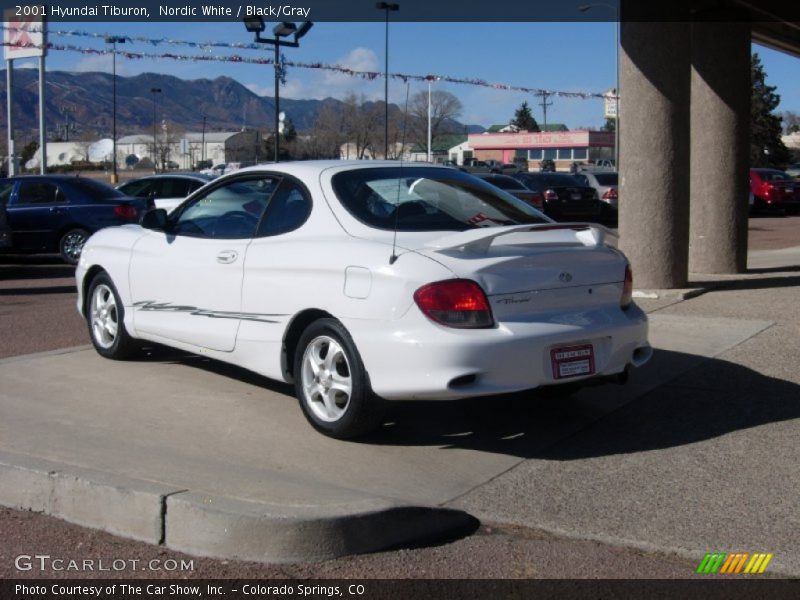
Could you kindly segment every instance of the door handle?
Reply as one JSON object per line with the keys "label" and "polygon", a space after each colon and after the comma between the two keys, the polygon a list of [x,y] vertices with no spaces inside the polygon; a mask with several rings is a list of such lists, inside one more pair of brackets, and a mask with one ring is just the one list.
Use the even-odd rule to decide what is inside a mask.
{"label": "door handle", "polygon": [[220,252],[217,256],[217,262],[224,264],[228,264],[232,263],[236,261],[238,257],[238,252],[231,250],[227,250]]}

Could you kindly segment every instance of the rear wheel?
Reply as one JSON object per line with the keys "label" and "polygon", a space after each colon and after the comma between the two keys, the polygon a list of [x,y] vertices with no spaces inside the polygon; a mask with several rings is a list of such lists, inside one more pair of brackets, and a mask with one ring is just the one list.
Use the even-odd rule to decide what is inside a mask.
{"label": "rear wheel", "polygon": [[130,356],[136,349],[135,341],[127,332],[124,326],[124,308],[114,285],[107,273],[102,272],[94,277],[88,289],[87,300],[86,318],[92,343],[99,354],[110,359],[121,360]]}
{"label": "rear wheel", "polygon": [[69,264],[76,265],[79,261],[83,247],[90,234],[85,229],[77,228],[68,231],[62,236],[59,245],[59,249],[62,259]]}
{"label": "rear wheel", "polygon": [[377,427],[380,422],[379,400],[372,392],[363,363],[347,330],[336,319],[321,319],[311,324],[300,337],[294,360],[294,374],[296,394],[304,414],[313,427],[326,435],[341,439],[350,439],[364,434]]}

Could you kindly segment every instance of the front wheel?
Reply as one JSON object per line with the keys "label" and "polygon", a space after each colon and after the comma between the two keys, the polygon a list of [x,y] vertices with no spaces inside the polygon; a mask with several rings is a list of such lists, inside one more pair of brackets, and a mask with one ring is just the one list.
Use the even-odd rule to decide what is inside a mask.
{"label": "front wheel", "polygon": [[136,348],[135,341],[127,332],[124,325],[124,308],[115,287],[109,276],[104,272],[96,275],[88,288],[86,318],[92,343],[99,354],[107,358],[118,360],[122,360],[130,356]]}
{"label": "front wheel", "polygon": [[59,245],[59,249],[62,259],[69,264],[76,265],[79,261],[82,250],[85,243],[89,237],[89,232],[83,229],[77,228],[68,231],[62,236]]}
{"label": "front wheel", "polygon": [[380,418],[379,400],[372,392],[363,363],[347,330],[335,319],[321,319],[309,325],[300,338],[294,360],[294,374],[296,394],[306,418],[315,429],[328,436],[340,439],[350,439],[364,434],[378,426]]}

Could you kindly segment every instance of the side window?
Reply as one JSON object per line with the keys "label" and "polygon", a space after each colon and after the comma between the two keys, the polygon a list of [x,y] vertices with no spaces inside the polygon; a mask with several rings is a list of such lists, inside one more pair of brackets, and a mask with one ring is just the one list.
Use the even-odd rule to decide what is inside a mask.
{"label": "side window", "polygon": [[253,237],[262,215],[281,179],[268,176],[259,176],[228,182],[205,193],[184,207],[174,221],[172,232],[177,235],[222,239],[241,239]]}
{"label": "side window", "polygon": [[257,237],[273,236],[292,231],[300,227],[307,219],[311,210],[311,202],[304,190],[295,182],[285,179],[270,202],[265,215],[258,229]]}
{"label": "side window", "polygon": [[586,186],[590,186],[590,183],[587,177],[583,175],[578,174],[574,176],[575,178],[581,185]]}
{"label": "side window", "polygon": [[22,181],[20,184],[17,203],[22,204],[43,204],[60,202],[64,201],[64,196],[57,186],[50,182]]}
{"label": "side window", "polygon": [[14,187],[14,183],[11,181],[8,181],[0,183],[0,206],[5,206],[8,202]]}

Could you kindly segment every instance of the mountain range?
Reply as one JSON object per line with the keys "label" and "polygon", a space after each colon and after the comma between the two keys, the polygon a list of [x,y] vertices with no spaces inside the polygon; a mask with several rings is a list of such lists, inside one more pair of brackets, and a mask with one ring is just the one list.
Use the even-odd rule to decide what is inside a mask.
{"label": "mountain range", "polygon": [[[166,74],[146,73],[129,77],[116,76],[117,136],[153,131],[155,101],[156,121],[164,119],[188,131],[200,131],[206,115],[206,132],[239,130],[245,127],[271,131],[274,120],[274,98],[259,96],[234,79],[224,76],[213,79],[186,80]],[[63,139],[67,131],[69,139],[110,137],[112,129],[113,79],[111,74],[99,72],[77,72],[47,71],[46,128]],[[14,69],[13,89],[15,129],[30,137],[38,127],[38,71],[34,69]],[[344,104],[333,97],[322,100],[281,98],[280,105],[299,132],[311,131],[318,112],[327,106],[338,108]],[[482,132],[484,128],[452,121],[451,131]],[[6,79],[4,69],[0,78],[0,95],[5,105]],[[6,128],[6,110],[1,110],[0,123]],[[390,113],[401,111],[397,105],[390,104]],[[160,89],[160,93],[152,93],[151,89]]]}

